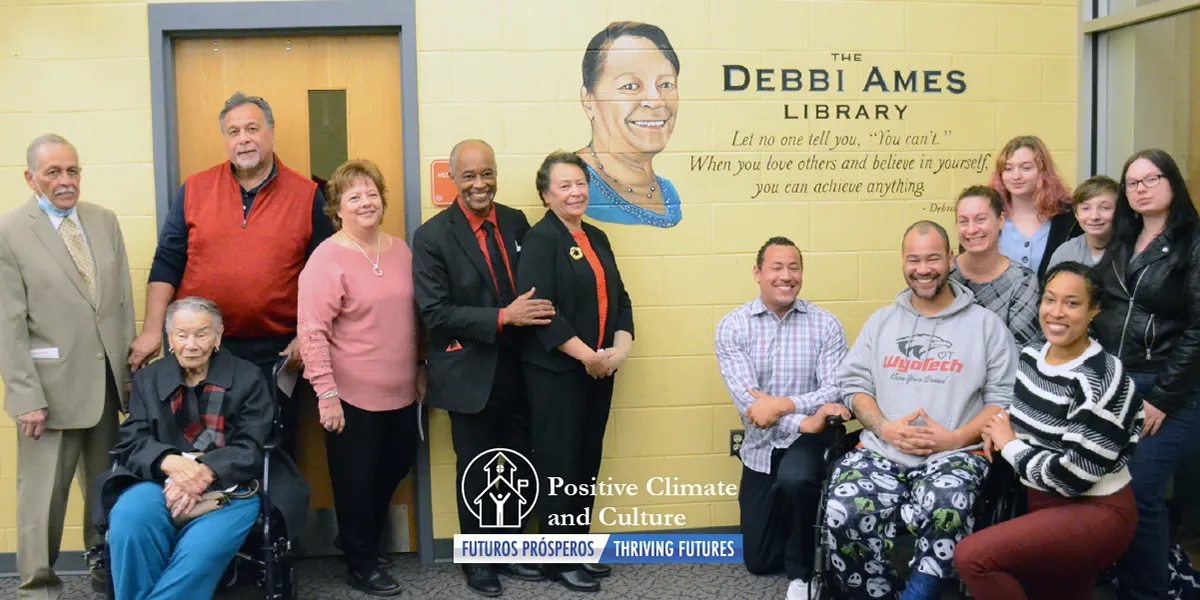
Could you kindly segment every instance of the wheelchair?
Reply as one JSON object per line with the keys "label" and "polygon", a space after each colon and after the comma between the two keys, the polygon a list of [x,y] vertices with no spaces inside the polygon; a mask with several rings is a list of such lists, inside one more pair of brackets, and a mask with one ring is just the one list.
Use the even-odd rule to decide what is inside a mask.
{"label": "wheelchair", "polygon": [[[244,581],[242,574],[249,570],[256,585],[265,591],[265,600],[297,600],[295,561],[290,538],[287,534],[282,515],[270,504],[269,475],[272,454],[278,450],[282,427],[279,415],[279,389],[275,382],[270,381],[276,407],[271,437],[264,446],[263,471],[258,493],[262,507],[254,524],[217,586],[216,594],[230,590]],[[111,556],[107,542],[87,550],[85,557],[90,564],[107,574],[104,585],[105,600],[117,600],[114,587]],[[114,468],[117,463],[116,452],[110,451]],[[102,528],[100,532],[107,540],[108,528]]]}
{"label": "wheelchair", "polygon": [[[816,539],[813,576],[809,591],[809,600],[845,600],[849,597],[842,588],[832,567],[831,554],[834,550],[828,544],[829,535],[826,514],[830,480],[837,462],[858,445],[861,429],[848,434],[843,418],[836,416],[826,418],[826,428],[833,431],[833,442],[825,449],[823,458],[824,478],[817,515],[817,521],[814,526]],[[1001,458],[992,462],[973,511],[975,518],[975,532],[1021,515],[1026,509],[1024,489],[1012,467]],[[960,598],[972,598],[960,580],[956,589]]]}

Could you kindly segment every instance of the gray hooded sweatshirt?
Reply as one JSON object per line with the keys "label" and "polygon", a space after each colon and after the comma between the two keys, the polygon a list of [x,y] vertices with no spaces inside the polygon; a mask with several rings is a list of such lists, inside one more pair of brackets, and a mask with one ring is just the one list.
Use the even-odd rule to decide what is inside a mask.
{"label": "gray hooded sweatshirt", "polygon": [[[922,316],[911,306],[912,291],[907,289],[898,295],[895,303],[878,310],[869,318],[840,368],[840,381],[846,404],[851,407],[854,395],[860,393],[874,397],[885,420],[897,420],[923,407],[930,417],[951,432],[969,422],[987,405],[995,405],[1007,410],[1012,397],[1018,360],[1018,350],[1011,334],[997,314],[975,304],[973,292],[953,280],[947,282],[956,296],[950,307],[931,317]],[[903,453],[869,431],[864,431],[861,436],[863,446],[898,464],[914,467],[950,452],[921,457]],[[953,452],[983,448],[981,442]],[[919,418],[914,425],[925,425]]]}

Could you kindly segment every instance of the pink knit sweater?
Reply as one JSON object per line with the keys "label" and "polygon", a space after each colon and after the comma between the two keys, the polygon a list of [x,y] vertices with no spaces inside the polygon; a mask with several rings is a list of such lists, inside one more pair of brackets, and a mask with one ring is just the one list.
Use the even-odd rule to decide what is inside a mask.
{"label": "pink knit sweater", "polygon": [[[414,402],[418,346],[417,316],[412,279],[412,254],[404,241],[393,237],[391,246],[380,255],[379,263],[384,275],[376,277],[372,265],[357,248],[342,246],[331,239],[324,242],[314,251],[300,275],[297,335],[304,364],[304,375],[319,396],[337,388],[339,396],[319,401],[322,408],[334,405],[339,399],[368,412],[400,409]],[[366,252],[374,259],[373,247]]]}

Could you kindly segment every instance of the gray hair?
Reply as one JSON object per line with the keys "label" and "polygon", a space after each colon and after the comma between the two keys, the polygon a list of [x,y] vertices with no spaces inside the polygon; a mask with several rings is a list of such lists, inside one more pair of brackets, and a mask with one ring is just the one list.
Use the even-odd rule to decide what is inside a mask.
{"label": "gray hair", "polygon": [[273,128],[275,123],[272,111],[269,105],[263,98],[256,96],[248,96],[239,91],[234,93],[225,103],[223,108],[219,115],[219,125],[222,131],[224,131],[224,119],[228,113],[234,109],[249,104],[257,105],[264,113],[268,127]]}
{"label": "gray hair", "polygon": [[165,324],[166,333],[170,334],[173,329],[173,319],[177,313],[184,311],[195,312],[209,315],[212,320],[214,331],[223,332],[223,320],[221,311],[215,302],[206,298],[194,296],[189,296],[173,302],[166,309]]}
{"label": "gray hair", "polygon": [[482,145],[485,147],[495,156],[495,150],[486,142],[479,139],[468,139],[458,142],[452,149],[449,156],[449,164],[450,174],[452,178],[457,177],[456,168],[456,156],[461,146],[470,143],[477,143]]}
{"label": "gray hair", "polygon": [[41,147],[48,144],[58,144],[70,146],[75,151],[75,147],[63,137],[59,135],[50,133],[42,135],[34,139],[28,147],[26,155],[27,161],[27,167],[30,172],[36,172],[38,159],[37,154]]}

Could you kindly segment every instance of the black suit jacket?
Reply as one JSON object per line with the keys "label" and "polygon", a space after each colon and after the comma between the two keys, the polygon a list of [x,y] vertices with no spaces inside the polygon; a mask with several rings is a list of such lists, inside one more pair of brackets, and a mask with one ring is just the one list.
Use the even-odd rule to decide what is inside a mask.
{"label": "black suit jacket", "polygon": [[560,373],[579,365],[578,361],[556,348],[576,335],[592,348],[612,346],[615,331],[634,333],[633,315],[630,298],[624,287],[609,240],[603,231],[587,223],[582,226],[604,269],[607,289],[607,305],[606,325],[603,332],[599,332],[598,305],[595,276],[586,258],[572,258],[571,249],[577,245],[569,230],[550,210],[530,230],[525,239],[517,280],[519,289],[537,288],[534,297],[548,299],[555,305],[556,312],[549,325],[533,328],[522,348],[522,360]]}
{"label": "black suit jacket", "polygon": [[[428,384],[426,402],[433,407],[455,412],[476,413],[484,407],[490,395],[499,351],[509,351],[502,347],[497,329],[500,303],[490,271],[466,216],[457,201],[416,229],[412,239],[414,290],[422,322],[427,330]],[[524,212],[495,203],[495,213],[515,280],[522,243],[530,227]],[[505,329],[505,337],[514,337],[518,332]],[[516,293],[523,293],[519,285]]]}

